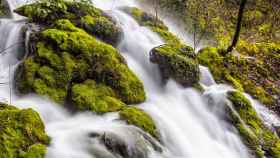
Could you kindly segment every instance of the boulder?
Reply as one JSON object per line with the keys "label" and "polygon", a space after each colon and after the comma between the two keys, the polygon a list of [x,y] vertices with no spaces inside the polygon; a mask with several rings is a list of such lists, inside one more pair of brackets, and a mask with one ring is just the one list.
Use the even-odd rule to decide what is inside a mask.
{"label": "boulder", "polygon": [[[71,95],[72,86],[76,85],[75,92],[75,97],[79,96],[83,96],[83,94],[78,95],[79,87],[85,87],[83,86],[78,86],[88,79],[93,80],[100,85],[105,85],[102,87],[107,87],[114,91],[114,97],[105,95],[106,101],[108,103],[118,103],[119,106],[115,110],[120,108],[123,103],[130,104],[135,103],[139,103],[145,100],[145,94],[143,84],[137,77],[128,67],[125,60],[117,50],[110,45],[98,40],[83,30],[77,27],[68,20],[62,19],[55,22],[51,28],[45,29],[37,34],[30,44],[35,48],[34,52],[19,66],[16,78],[16,86],[19,91],[24,94],[31,92],[36,92],[37,94],[49,96],[53,100],[62,104],[67,100],[73,100],[75,104],[78,98],[66,98]],[[77,105],[78,109],[89,110],[89,104],[84,104],[85,108],[81,108],[81,104]],[[96,96],[104,96],[103,94],[99,94]],[[96,112],[101,112],[97,110]]]}
{"label": "boulder", "polygon": [[50,1],[41,1],[26,5],[16,9],[15,12],[21,15],[29,18],[29,21],[41,24],[42,25],[52,25],[56,20],[61,19],[67,19],[71,21],[75,25],[83,29],[90,34],[93,35],[107,43],[117,46],[119,42],[123,35],[123,31],[113,18],[109,17],[106,13],[99,9],[94,7],[93,5],[85,2],[70,1],[60,0],[52,0]]}
{"label": "boulder", "polygon": [[108,157],[136,158],[148,158],[150,149],[158,152],[162,152],[162,148],[161,146],[156,140],[137,129],[129,127],[122,127],[122,134],[111,132],[105,132],[101,133],[95,132],[90,133],[89,136],[92,139],[97,140],[100,144],[101,145],[96,145],[96,143],[93,143],[94,147],[91,150],[94,156],[98,157],[99,158]]}
{"label": "boulder", "polygon": [[5,17],[10,16],[11,12],[10,13],[10,9],[8,5],[6,0],[0,0],[0,18],[3,17]]}
{"label": "boulder", "polygon": [[160,69],[162,76],[164,80],[171,78],[173,79],[180,84],[185,87],[189,87],[194,85],[199,82],[200,74],[199,67],[198,63],[196,59],[196,56],[192,48],[188,46],[184,45],[165,44],[160,46],[153,49],[150,53],[150,61],[158,65]]}

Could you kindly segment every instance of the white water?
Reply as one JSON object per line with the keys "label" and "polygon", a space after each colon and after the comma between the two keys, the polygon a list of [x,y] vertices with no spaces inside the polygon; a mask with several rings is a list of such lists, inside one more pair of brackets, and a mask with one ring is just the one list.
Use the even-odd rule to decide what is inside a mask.
{"label": "white water", "polygon": [[[225,92],[231,88],[223,85],[217,85],[213,79],[207,68],[201,67],[202,74],[202,78],[201,82],[207,90],[204,95],[192,89],[184,89],[172,81],[168,82],[166,86],[161,85],[159,73],[156,65],[149,63],[149,51],[154,47],[163,43],[159,36],[144,27],[140,27],[131,17],[116,8],[123,6],[138,6],[133,0],[119,0],[115,2],[114,0],[94,0],[95,5],[105,10],[110,10],[111,15],[115,17],[125,31],[124,38],[120,43],[119,48],[123,55],[127,60],[129,66],[138,76],[143,81],[147,95],[147,101],[139,106],[150,114],[155,121],[163,139],[163,143],[166,147],[162,153],[157,152],[150,148],[149,157],[154,158],[166,157],[179,158],[245,158],[250,157],[247,152],[246,148],[242,143],[239,137],[233,132],[232,127],[223,120],[223,110],[218,106],[221,104],[213,102],[213,105],[208,105],[206,101],[209,94],[218,101],[224,98]],[[101,116],[86,112],[73,115],[69,113],[66,109],[48,100],[33,94],[22,97],[16,96],[12,91],[12,104],[22,108],[32,107],[39,112],[46,126],[46,130],[48,134],[52,139],[52,144],[48,149],[47,158],[93,158],[91,152],[101,151],[109,158],[114,157],[99,143],[95,140],[88,137],[88,134],[93,132],[102,133],[106,132],[116,134],[129,144],[133,146],[140,137],[134,132],[139,133],[139,129],[127,125],[123,122],[118,120],[118,113],[113,113]],[[0,45],[2,50],[20,40],[20,29],[22,25],[18,18],[10,19],[1,19],[0,29],[1,37]],[[18,47],[13,48],[0,55],[1,75],[3,76],[0,82],[5,82],[9,81],[9,64],[11,68],[10,74],[13,74],[13,70],[19,62],[16,57],[20,50]],[[1,101],[10,101],[9,85],[0,85],[0,97],[5,98]]]}

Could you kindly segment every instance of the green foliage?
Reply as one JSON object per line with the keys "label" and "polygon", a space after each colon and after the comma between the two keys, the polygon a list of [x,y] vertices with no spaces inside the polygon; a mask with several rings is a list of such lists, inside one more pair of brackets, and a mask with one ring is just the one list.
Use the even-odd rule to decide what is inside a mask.
{"label": "green foliage", "polygon": [[126,107],[128,108],[124,108],[119,114],[121,119],[126,121],[129,124],[135,125],[136,126],[151,134],[153,136],[157,138],[158,138],[158,134],[155,123],[154,122],[150,116],[145,112],[143,110],[136,107]]}
{"label": "green foliage", "polygon": [[109,87],[103,84],[98,84],[94,81],[92,80],[88,80],[81,84],[75,84],[72,88],[72,98],[73,102],[79,110],[89,110],[94,112],[99,113],[113,112],[118,111],[124,107],[125,105],[124,103],[117,99],[116,100],[117,97],[114,91]]}
{"label": "green foliage", "polygon": [[170,77],[174,79],[176,81],[184,86],[191,86],[197,83],[198,83],[200,76],[199,67],[198,63],[196,59],[196,55],[191,47],[184,45],[180,45],[166,44],[155,48],[151,51],[151,55],[150,59],[153,63],[157,63],[158,64],[164,78],[168,78]]}
{"label": "green foliage", "polygon": [[249,100],[244,97],[240,92],[232,91],[227,93],[228,97],[227,95],[228,98],[232,103],[234,110],[236,110],[237,114],[235,114],[232,110],[231,115],[233,123],[239,132],[243,139],[243,140],[248,147],[254,152],[257,157],[262,158],[269,155],[269,157],[280,157],[280,139],[264,125],[263,121],[261,120],[256,112],[252,106]]}
{"label": "green foliage", "polygon": [[5,104],[1,104],[0,113],[0,129],[1,127],[0,134],[0,158],[16,158],[14,157],[23,158],[43,158],[46,152],[46,147],[49,143],[49,138],[45,132],[44,125],[38,113],[32,110],[33,109],[28,109],[20,110],[15,107]]}

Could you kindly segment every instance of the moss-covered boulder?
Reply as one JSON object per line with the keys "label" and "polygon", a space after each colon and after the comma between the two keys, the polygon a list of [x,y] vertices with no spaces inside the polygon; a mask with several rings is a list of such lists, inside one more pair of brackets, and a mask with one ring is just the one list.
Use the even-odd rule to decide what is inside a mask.
{"label": "moss-covered boulder", "polygon": [[167,44],[157,47],[151,50],[150,57],[151,62],[158,64],[163,78],[165,80],[169,78],[172,78],[184,86],[194,86],[198,82],[199,78],[199,67],[198,63],[195,58],[196,58],[194,51],[191,47],[184,45],[180,39],[175,35],[171,33],[166,25],[159,19],[153,15],[145,12],[138,8],[132,7],[123,9],[136,20],[141,26],[145,26],[149,28],[160,36]]}
{"label": "moss-covered boulder", "polygon": [[251,151],[256,157],[261,158],[267,157],[276,158],[280,157],[280,140],[278,136],[277,136],[268,128],[265,125],[252,106],[249,100],[242,95],[242,93],[235,91],[231,91],[227,93],[227,98],[231,101],[233,110],[230,111],[231,120],[233,124],[236,128],[241,136],[243,141],[248,147]]}
{"label": "moss-covered boulder", "polygon": [[[108,99],[104,102],[112,103],[115,102],[120,106],[122,105],[121,101],[128,104],[139,103],[145,100],[145,94],[142,82],[137,77],[128,67],[124,59],[116,49],[110,45],[100,41],[83,30],[75,26],[69,21],[69,20],[63,19],[58,21],[50,27],[37,34],[35,42],[32,44],[36,47],[34,52],[19,67],[16,79],[17,89],[22,93],[36,92],[41,95],[46,95],[55,101],[63,104],[70,94],[73,85],[75,88],[75,96],[78,96],[79,86],[75,85],[90,79],[101,85],[106,86],[115,92],[108,94],[100,94],[96,96]],[[94,108],[88,104],[83,106],[83,109],[81,104],[77,105],[78,109],[86,110],[90,109],[94,111]],[[103,108],[101,111],[95,108],[96,112],[105,112]],[[112,109],[108,111],[116,110],[120,107]],[[79,101],[76,99],[70,99],[71,100]],[[95,93],[94,89],[91,93]],[[111,97],[115,97],[115,99],[109,98]],[[98,87],[96,90],[99,91]]]}
{"label": "moss-covered boulder", "polygon": [[200,76],[199,66],[194,51],[191,47],[184,45],[165,44],[160,46],[153,49],[150,54],[150,58],[151,62],[158,64],[159,67],[164,80],[165,79],[172,78],[179,83],[185,87],[192,86],[197,83],[198,83]]}
{"label": "moss-covered boulder", "polygon": [[0,0],[0,18],[3,17],[5,17],[9,15],[10,13],[8,5],[6,0]]}
{"label": "moss-covered boulder", "polygon": [[165,42],[170,43],[179,43],[181,42],[179,38],[175,35],[170,32],[169,31],[168,27],[158,18],[151,14],[145,12],[138,8],[134,7],[129,7],[131,8],[124,8],[124,10],[134,18],[139,24],[139,25],[148,27],[153,31],[157,33]]}
{"label": "moss-covered boulder", "polygon": [[42,25],[49,25],[59,19],[67,19],[77,26],[82,28],[89,33],[110,44],[116,46],[120,40],[122,36],[122,31],[115,21],[104,12],[99,9],[94,7],[91,3],[87,2],[82,2],[62,0],[51,0],[49,1],[41,0],[34,3],[27,5],[25,5],[15,10],[15,12],[21,15],[29,18],[29,21],[41,24]]}
{"label": "moss-covered boulder", "polygon": [[49,138],[46,134],[44,125],[38,113],[31,109],[25,109],[21,110],[9,105],[4,104],[0,103],[0,145],[0,158],[44,158],[46,151],[46,147],[49,143]]}
{"label": "moss-covered boulder", "polygon": [[[199,51],[198,56],[199,63],[208,67],[217,83],[227,83],[232,85],[240,91],[244,91],[248,93],[256,99],[257,99],[264,104],[269,108],[279,113],[280,113],[280,98],[279,75],[280,67],[279,63],[280,63],[279,53],[280,47],[276,45],[270,45],[262,43],[264,44],[255,45],[254,47],[245,49],[245,47],[238,53],[232,53],[224,55],[223,51],[216,48],[212,47],[205,48]],[[253,49],[255,51],[254,56],[259,56],[256,58],[251,56],[254,54],[248,54],[248,52],[252,52]],[[250,48],[250,51],[246,50]]]}
{"label": "moss-covered boulder", "polygon": [[72,97],[73,102],[79,110],[87,110],[94,111],[98,113],[114,112],[117,111],[121,110],[125,105],[124,103],[117,99],[116,100],[117,96],[113,90],[109,87],[103,84],[98,84],[94,81],[92,80],[88,80],[81,84],[77,84],[73,85],[72,90]]}
{"label": "moss-covered boulder", "polygon": [[134,125],[142,129],[147,132],[153,136],[157,138],[159,138],[159,134],[158,134],[156,126],[152,118],[145,112],[143,110],[136,107],[125,107],[119,114],[121,119],[124,120],[129,124]]}

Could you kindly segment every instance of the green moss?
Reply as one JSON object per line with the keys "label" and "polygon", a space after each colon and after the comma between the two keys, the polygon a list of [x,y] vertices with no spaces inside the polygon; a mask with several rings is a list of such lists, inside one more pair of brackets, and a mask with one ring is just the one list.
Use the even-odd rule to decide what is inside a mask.
{"label": "green moss", "polygon": [[158,138],[158,135],[155,123],[154,122],[150,116],[142,110],[138,108],[134,107],[126,107],[128,108],[124,108],[119,114],[120,114],[120,118],[124,120],[129,124],[135,125],[136,126],[151,134],[153,136],[157,138]]}
{"label": "green moss", "polygon": [[181,41],[177,36],[167,30],[156,27],[151,27],[152,31],[156,32],[166,43],[180,43]]}
{"label": "green moss", "polygon": [[28,93],[34,91],[39,94],[48,96],[56,102],[63,103],[67,94],[67,90],[68,84],[72,77],[72,73],[75,66],[71,58],[70,54],[65,52],[61,53],[59,52],[55,52],[51,46],[51,45],[41,42],[37,42],[37,47],[36,56],[27,58],[19,68],[18,70],[17,79],[16,85],[18,90],[22,93]]}
{"label": "green moss", "polygon": [[161,71],[164,79],[167,78],[171,77],[172,78],[184,86],[191,86],[197,83],[198,83],[200,76],[199,67],[198,63],[196,59],[196,56],[192,48],[188,46],[182,45],[165,44],[165,45],[160,46],[155,48],[151,51],[151,55],[150,59],[153,63],[157,63],[158,64]]}
{"label": "green moss", "polygon": [[84,16],[86,17],[82,17],[80,24],[83,29],[88,32],[95,35],[104,41],[115,46],[116,46],[119,41],[121,40],[122,32],[121,28],[117,26],[118,25],[111,20],[110,20],[106,17],[102,16],[96,17],[88,16]]}
{"label": "green moss", "polygon": [[18,90],[22,93],[27,93],[31,91],[32,90],[32,86],[34,83],[36,73],[40,66],[40,65],[34,62],[34,58],[30,57],[31,58],[26,59],[18,68],[16,75],[16,86]]}
{"label": "green moss", "polygon": [[150,28],[153,31],[157,33],[158,33],[159,36],[168,43],[181,43],[180,39],[170,32],[169,31],[167,26],[159,19],[152,15],[145,12],[138,8],[133,7],[131,8],[125,8],[125,11],[131,15],[141,26],[145,26]]}
{"label": "green moss", "polygon": [[197,83],[192,86],[192,87],[198,91],[202,93],[205,91],[204,87],[199,83]]}
{"label": "green moss", "polygon": [[[17,83],[19,91],[23,93],[27,93],[33,91],[41,95],[44,95],[59,103],[63,104],[72,88],[72,84],[79,88],[75,88],[75,93],[76,98],[74,99],[77,104],[77,109],[82,110],[91,110],[100,113],[119,110],[122,105],[120,102],[124,102],[128,104],[141,102],[145,100],[145,94],[143,84],[137,77],[128,67],[124,59],[116,49],[110,45],[102,42],[93,37],[83,30],[76,27],[68,20],[59,20],[51,27],[39,33],[38,38],[35,44],[37,46],[33,56],[24,61],[20,69],[21,73],[19,73]],[[77,89],[85,88],[85,86],[76,86],[88,79],[94,80],[98,83],[111,88],[114,92],[114,96],[102,94],[102,91],[91,91],[99,97],[92,97],[84,95],[82,91],[76,90]],[[80,96],[88,99],[86,105],[82,105],[77,98]],[[97,105],[92,102],[93,98],[100,103]],[[99,101],[100,96],[106,101]],[[28,87],[28,91],[24,89]]]}
{"label": "green moss", "polygon": [[125,10],[132,15],[139,24],[143,26],[156,27],[157,27],[164,30],[168,30],[167,26],[165,26],[165,24],[159,19],[152,15],[145,12],[138,8],[134,7],[130,8],[126,8]]}
{"label": "green moss", "polygon": [[35,151],[37,155],[36,158],[43,158],[46,152],[46,147],[49,143],[49,138],[45,132],[44,125],[38,113],[32,110],[33,109],[28,109],[20,110],[14,107],[6,105],[8,107],[4,108],[5,104],[1,104],[0,115],[0,129],[1,127],[0,134],[0,150],[1,154],[0,157],[3,158],[27,157],[35,156]]}
{"label": "green moss", "polygon": [[[233,85],[233,87],[241,91],[245,90],[244,91],[250,94],[255,98],[261,101],[261,102],[269,107],[273,107],[277,102],[272,96],[276,94],[277,88],[268,84],[270,83],[275,86],[275,78],[270,80],[274,82],[268,82],[264,79],[271,75],[273,77],[276,75],[272,74],[267,74],[269,71],[276,72],[276,70],[271,70],[263,63],[259,61],[255,61],[242,55],[237,56],[238,55],[229,54],[225,56],[222,55],[221,51],[213,47],[209,47],[203,49],[199,51],[198,56],[199,63],[208,67],[213,75],[215,80],[219,83],[227,83]],[[253,46],[250,50],[258,51],[260,49]],[[270,89],[274,89],[276,91],[272,94]],[[273,87],[269,89],[268,90],[268,87]],[[241,51],[243,55],[244,53]]]}
{"label": "green moss", "polygon": [[81,2],[62,0],[50,0],[48,1],[44,0],[40,0],[36,2],[31,4],[25,5],[21,7],[16,9],[15,12],[21,15],[28,17],[30,21],[45,24],[50,24],[58,19],[65,18],[76,18],[80,16],[90,15],[91,16],[100,16],[102,13],[102,11],[96,8],[89,4]]}
{"label": "green moss", "polygon": [[121,28],[117,26],[116,22],[111,18],[107,16],[104,12],[90,4],[84,2],[61,0],[54,0],[48,1],[42,0],[31,4],[25,5],[17,9],[16,8],[16,12],[24,16],[28,17],[30,21],[39,23],[45,25],[51,25],[55,21],[59,19],[67,19],[77,26],[83,29],[89,33],[110,44],[116,46],[122,36],[122,32]]}
{"label": "green moss", "polygon": [[0,3],[0,17],[4,17],[8,15],[9,13],[9,9],[6,1],[5,0],[1,0]]}
{"label": "green moss", "polygon": [[44,145],[40,144],[35,144],[33,145],[32,145],[28,148],[26,152],[23,152],[23,150],[20,154],[20,158],[44,158],[46,151],[46,147]]}
{"label": "green moss", "polygon": [[79,29],[75,31],[59,30],[62,29],[60,22],[64,24],[63,27],[70,25],[72,27],[70,22],[66,20],[60,20],[57,25],[55,29],[49,29],[42,32],[42,37],[52,42],[63,51],[67,51],[75,56],[79,55],[79,57],[85,60],[92,68],[88,74],[88,76],[91,76],[98,81],[102,82],[111,87],[115,90],[120,98],[126,103],[137,103],[141,102],[145,100],[145,95],[143,85],[139,79],[130,71],[125,63],[123,58],[117,50],[111,46],[99,41],[86,33],[82,30]]}
{"label": "green moss", "polygon": [[17,110],[17,108],[13,106],[5,104],[6,103],[1,103],[0,101],[0,110]]}
{"label": "green moss", "polygon": [[42,42],[38,42],[37,45],[37,53],[39,58],[40,56],[40,61],[38,62],[43,63],[45,63],[59,70],[59,69],[63,69],[62,61],[58,54],[56,54],[51,46],[46,43]]}
{"label": "green moss", "polygon": [[233,111],[231,115],[233,122],[233,123],[239,132],[243,139],[243,140],[248,147],[259,157],[264,157],[264,155],[268,155],[271,157],[280,157],[279,153],[280,151],[279,145],[280,141],[280,139],[272,132],[266,127],[252,106],[249,100],[244,97],[240,92],[232,91],[228,93],[228,98],[232,103],[234,109],[236,110],[237,114],[233,114],[235,113]]}
{"label": "green moss", "polygon": [[211,66],[212,63],[219,64],[223,63],[222,62],[222,58],[218,51],[218,49],[214,47],[207,47],[199,51],[198,55],[198,59],[201,64],[204,65]]}
{"label": "green moss", "polygon": [[109,87],[103,84],[98,84],[94,81],[92,80],[88,80],[81,84],[75,84],[72,88],[72,100],[73,102],[79,110],[89,110],[98,113],[102,113],[119,111],[121,109],[125,106],[125,104],[116,98],[116,95],[113,90]]}
{"label": "green moss", "polygon": [[38,94],[45,96],[47,96],[54,101],[56,101],[58,103],[63,104],[66,98],[65,98],[67,95],[67,91],[64,89],[51,87],[46,84],[42,79],[36,79],[33,85],[32,85],[35,92]]}
{"label": "green moss", "polygon": [[226,73],[225,76],[225,81],[226,81],[231,84],[234,88],[240,91],[244,91],[243,86],[240,82],[240,81],[231,76],[230,74]]}

